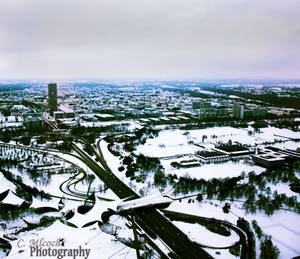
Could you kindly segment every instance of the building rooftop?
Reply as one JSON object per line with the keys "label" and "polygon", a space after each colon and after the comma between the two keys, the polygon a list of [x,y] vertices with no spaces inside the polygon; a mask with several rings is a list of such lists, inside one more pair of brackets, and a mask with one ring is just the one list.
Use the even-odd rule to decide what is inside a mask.
{"label": "building rooftop", "polygon": [[207,158],[212,157],[220,156],[224,156],[224,154],[221,154],[217,152],[213,151],[200,151],[196,153],[198,154],[197,155]]}
{"label": "building rooftop", "polygon": [[231,152],[244,151],[248,151],[249,149],[245,147],[238,145],[230,145],[224,144],[226,145],[222,145],[215,147],[218,149],[223,150],[227,152]]}
{"label": "building rooftop", "polygon": [[66,106],[59,106],[59,110],[60,110],[65,113],[73,113],[74,111],[70,108]]}

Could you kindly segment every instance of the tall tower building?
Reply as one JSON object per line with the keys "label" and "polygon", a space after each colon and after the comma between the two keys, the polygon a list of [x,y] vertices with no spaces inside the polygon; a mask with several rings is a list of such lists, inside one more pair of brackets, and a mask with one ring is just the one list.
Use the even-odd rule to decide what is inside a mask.
{"label": "tall tower building", "polygon": [[234,103],[233,110],[233,117],[239,119],[243,119],[244,117],[244,104],[240,103]]}
{"label": "tall tower building", "polygon": [[48,103],[50,110],[50,112],[57,111],[57,84],[55,83],[52,83],[48,84]]}

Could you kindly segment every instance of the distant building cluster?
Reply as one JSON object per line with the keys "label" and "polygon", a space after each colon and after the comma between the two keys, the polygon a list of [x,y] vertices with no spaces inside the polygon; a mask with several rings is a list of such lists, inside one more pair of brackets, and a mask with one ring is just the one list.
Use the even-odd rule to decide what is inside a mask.
{"label": "distant building cluster", "polygon": [[77,126],[93,127],[105,122],[133,121],[141,126],[148,126],[180,124],[184,125],[208,121],[235,121],[263,119],[270,117],[274,118],[282,116],[289,116],[299,114],[298,110],[269,106],[265,103],[246,99],[233,95],[226,96],[208,91],[202,91],[199,87],[183,86],[174,89],[169,87],[159,87],[144,85],[114,87],[106,84],[88,83],[59,83],[59,92],[57,83],[50,83],[42,87],[38,84],[17,94],[2,95],[0,101],[3,105],[0,109],[0,128],[9,131],[45,127],[45,118],[55,121],[69,128]]}
{"label": "distant building cluster", "polygon": [[[114,88],[106,86],[88,85],[59,84],[59,95],[56,83],[50,83],[43,88],[38,85],[25,91],[9,95],[5,94],[0,96],[0,132],[9,132],[25,131],[29,134],[33,130],[44,129],[48,122],[54,122],[62,128],[59,130],[68,130],[78,126],[87,127],[94,127],[132,122],[136,127],[155,126],[159,127],[173,125],[187,127],[191,125],[199,125],[203,122],[208,121],[217,122],[222,120],[236,123],[245,120],[253,120],[251,125],[255,124],[257,119],[262,119],[268,125],[266,119],[269,115],[273,118],[282,116],[299,115],[299,110],[269,106],[262,102],[244,99],[234,95],[225,96],[211,92],[196,89],[201,95],[190,94],[186,91],[171,90],[167,88],[149,87],[118,87]],[[198,166],[202,163],[220,163],[246,157],[252,158],[253,162],[265,167],[275,167],[286,163],[292,158],[299,158],[299,154],[291,150],[275,150],[271,148],[250,148],[237,143],[231,143],[223,144],[217,143],[209,149],[202,148],[194,154],[195,160],[181,161],[179,166],[186,167]],[[291,123],[299,123],[295,117]],[[208,94],[206,98],[202,95]],[[248,134],[252,134],[251,130]]]}
{"label": "distant building cluster", "polygon": [[27,129],[30,129],[43,126],[44,123],[41,118],[41,114],[38,112],[36,112],[27,107],[23,105],[17,104],[19,105],[12,105],[9,110],[9,115],[6,116],[1,113],[0,114],[0,129],[4,130],[5,131],[15,131]]}
{"label": "distant building cluster", "polygon": [[263,118],[267,113],[267,108],[262,106],[250,104],[245,105],[244,103],[235,101],[233,102],[229,102],[225,105],[223,101],[221,104],[217,103],[216,102],[213,106],[211,102],[204,101],[202,102],[193,102],[192,107],[197,112],[198,118],[203,120],[207,119],[220,118],[233,118],[239,120],[247,119],[252,118]]}

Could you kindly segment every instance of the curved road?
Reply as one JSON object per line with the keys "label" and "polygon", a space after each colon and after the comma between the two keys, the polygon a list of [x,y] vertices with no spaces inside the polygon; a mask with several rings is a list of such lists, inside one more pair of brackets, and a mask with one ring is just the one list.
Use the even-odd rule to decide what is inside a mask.
{"label": "curved road", "polygon": [[[175,258],[186,258],[190,259],[197,258],[214,258],[209,254],[198,244],[192,241],[179,229],[161,213],[156,209],[152,207],[148,207],[146,208],[142,208],[131,211],[131,213],[134,218],[137,225],[153,238],[158,237],[176,254]],[[107,165],[100,148],[99,149],[99,155],[92,146],[93,145],[88,144],[90,149],[96,157],[97,162],[68,138],[64,138],[65,140],[73,149],[90,169],[121,199],[129,197],[137,198],[141,197],[118,178],[115,176]],[[57,129],[56,125],[51,125],[52,127]]]}
{"label": "curved road", "polygon": [[[201,248],[201,246],[192,241],[180,230],[171,222],[157,210],[154,208],[143,208],[132,211],[132,213],[135,218],[137,224],[146,232],[151,236],[159,236],[162,241],[181,258],[185,258],[189,259],[196,258],[214,258]],[[102,152],[97,157],[101,165],[101,166],[88,155],[78,147],[74,143],[70,142],[73,148],[91,170],[121,199],[123,199],[131,196],[135,199],[141,197],[131,189],[112,173],[105,161]],[[94,154],[97,152],[93,148]]]}

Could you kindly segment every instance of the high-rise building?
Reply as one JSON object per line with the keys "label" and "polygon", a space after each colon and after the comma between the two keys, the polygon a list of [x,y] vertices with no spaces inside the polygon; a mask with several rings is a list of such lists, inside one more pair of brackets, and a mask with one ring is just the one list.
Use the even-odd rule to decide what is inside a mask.
{"label": "high-rise building", "polygon": [[57,84],[55,83],[52,83],[48,84],[48,103],[50,110],[50,112],[57,111]]}
{"label": "high-rise building", "polygon": [[244,104],[240,103],[234,103],[233,110],[233,117],[239,119],[243,119],[244,117]]}

